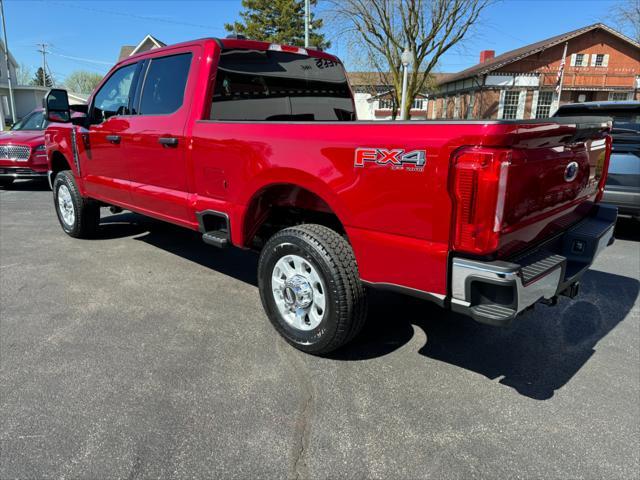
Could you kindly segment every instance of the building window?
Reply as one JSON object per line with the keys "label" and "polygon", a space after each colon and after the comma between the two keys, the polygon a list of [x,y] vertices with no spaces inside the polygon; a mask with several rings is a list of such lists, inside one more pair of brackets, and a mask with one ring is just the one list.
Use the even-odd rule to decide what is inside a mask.
{"label": "building window", "polygon": [[581,53],[582,54],[576,54],[575,65],[576,66],[583,66],[585,55]]}
{"label": "building window", "polygon": [[389,110],[393,109],[393,103],[394,105],[393,99],[387,98],[381,98],[383,99],[379,99],[378,108],[381,109],[389,109]]}
{"label": "building window", "polygon": [[611,101],[625,101],[629,100],[631,96],[629,92],[609,92],[609,96],[608,100]]}
{"label": "building window", "polygon": [[601,67],[603,66],[604,58],[604,54],[597,54],[595,60],[595,66],[597,67]]}
{"label": "building window", "polygon": [[535,118],[545,118],[549,117],[550,113],[551,106],[553,101],[553,91],[540,91],[538,95],[538,101],[535,114]]}
{"label": "building window", "polygon": [[413,102],[411,107],[412,109],[423,110],[424,108],[424,99],[415,98]]}
{"label": "building window", "polygon": [[505,91],[503,111],[502,119],[516,119],[517,117],[518,108],[520,92],[518,91]]}
{"label": "building window", "polygon": [[455,119],[459,119],[460,117],[460,95],[457,95],[454,99],[454,107],[453,118]]}

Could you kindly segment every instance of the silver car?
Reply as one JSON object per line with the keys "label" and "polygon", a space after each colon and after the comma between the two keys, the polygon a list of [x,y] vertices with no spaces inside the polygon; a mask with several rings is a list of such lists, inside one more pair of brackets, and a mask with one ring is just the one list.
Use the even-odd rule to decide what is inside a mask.
{"label": "silver car", "polygon": [[553,116],[607,116],[612,117],[613,121],[612,135],[613,143],[608,176],[604,194],[603,202],[618,207],[619,214],[632,216],[640,219],[640,101],[609,101],[605,102],[590,102],[562,105]]}

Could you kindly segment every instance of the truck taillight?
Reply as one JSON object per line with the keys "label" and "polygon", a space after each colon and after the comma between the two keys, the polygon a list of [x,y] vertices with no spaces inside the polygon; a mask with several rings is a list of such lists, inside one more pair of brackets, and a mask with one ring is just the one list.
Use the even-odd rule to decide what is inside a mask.
{"label": "truck taillight", "polygon": [[595,201],[598,202],[602,199],[606,182],[608,175],[609,166],[610,162],[610,158],[612,150],[612,137],[609,135],[607,135],[606,140],[606,146],[604,154],[604,158],[601,165],[602,169],[600,173],[600,178],[598,184],[598,190]]}
{"label": "truck taillight", "polygon": [[453,227],[453,250],[477,254],[484,254],[492,252],[497,248],[502,225],[509,167],[511,163],[511,150],[479,148],[464,148],[455,153],[452,164],[453,176],[451,191],[454,206]]}
{"label": "truck taillight", "polygon": [[276,44],[272,44],[269,46],[269,50],[283,52],[299,54],[304,55],[308,55],[308,51],[305,48],[286,45]]}

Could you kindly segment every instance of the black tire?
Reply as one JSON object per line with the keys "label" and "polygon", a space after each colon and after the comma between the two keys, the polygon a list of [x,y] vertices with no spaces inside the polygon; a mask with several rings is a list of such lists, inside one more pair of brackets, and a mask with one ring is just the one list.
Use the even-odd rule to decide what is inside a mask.
{"label": "black tire", "polygon": [[[73,173],[69,170],[58,172],[53,183],[53,191],[54,205],[60,224],[65,232],[69,235],[76,238],[90,238],[94,236],[98,228],[100,217],[99,205],[91,199],[82,197],[79,192]],[[64,186],[69,193],[74,215],[73,221],[68,223],[65,220],[61,208],[59,199],[60,191]]]}
{"label": "black tire", "polygon": [[5,188],[6,188],[13,184],[14,180],[14,178],[9,178],[11,177],[7,178],[0,178],[0,187]]}
{"label": "black tire", "polygon": [[[258,268],[258,281],[262,303],[269,319],[279,333],[294,347],[305,352],[318,355],[326,354],[339,348],[354,338],[363,327],[366,316],[366,292],[360,279],[356,262],[351,246],[340,234],[324,226],[313,224],[305,224],[282,230],[269,239],[261,253]],[[318,326],[312,330],[305,331],[295,328],[285,321],[276,304],[272,284],[272,275],[277,262],[286,255],[296,255],[308,262],[316,269],[325,286],[326,310],[322,319]]]}

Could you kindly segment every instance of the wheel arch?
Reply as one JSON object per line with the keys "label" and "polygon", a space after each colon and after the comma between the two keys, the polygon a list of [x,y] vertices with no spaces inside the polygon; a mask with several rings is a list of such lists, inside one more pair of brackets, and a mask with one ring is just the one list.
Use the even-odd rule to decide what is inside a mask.
{"label": "wheel arch", "polygon": [[346,236],[346,220],[337,200],[324,189],[307,183],[284,181],[273,181],[262,185],[254,191],[246,203],[246,207],[241,215],[237,232],[242,240],[242,245],[246,247],[252,246],[257,236],[266,241],[271,234],[280,229],[302,223],[315,223],[324,225]]}
{"label": "wheel arch", "polygon": [[50,155],[49,168],[49,172],[48,177],[50,186],[52,186],[56,175],[61,171],[66,170],[73,170],[71,164],[68,160],[63,153],[58,150],[54,150]]}

